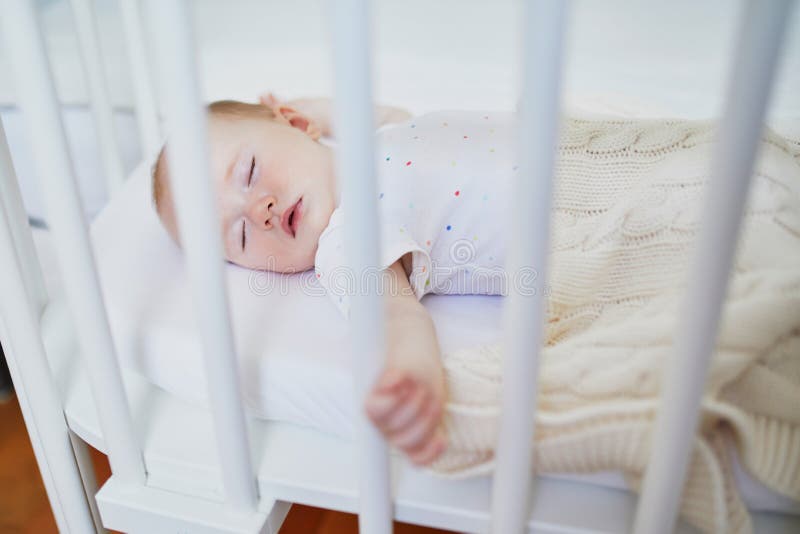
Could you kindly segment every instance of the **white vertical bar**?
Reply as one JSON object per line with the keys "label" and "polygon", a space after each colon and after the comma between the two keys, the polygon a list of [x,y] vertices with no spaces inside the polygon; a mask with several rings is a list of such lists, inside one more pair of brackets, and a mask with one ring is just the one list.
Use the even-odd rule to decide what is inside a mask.
{"label": "white vertical bar", "polygon": [[71,0],[78,39],[91,100],[91,108],[105,176],[108,196],[110,196],[121,187],[124,181],[124,172],[113,121],[113,109],[109,99],[107,85],[99,45],[96,23],[93,11],[92,0]]}
{"label": "white vertical bar", "polygon": [[363,408],[366,397],[384,366],[385,358],[383,308],[377,289],[378,277],[361,275],[375,270],[379,263],[378,216],[376,202],[375,168],[373,143],[374,129],[370,48],[370,17],[366,0],[339,0],[332,5],[332,24],[335,82],[334,128],[337,139],[337,176],[342,182],[342,203],[347,206],[345,225],[345,248],[356,283],[351,302],[352,347],[355,359],[355,383],[357,460],[359,468],[359,532],[370,534],[390,533],[392,529],[392,507],[387,443],[366,417]]}
{"label": "white vertical bar", "polygon": [[47,300],[47,292],[27,216],[17,181],[10,152],[2,123],[0,121],[0,202],[4,204],[13,239],[22,267],[26,292],[32,300],[37,314],[41,313]]}
{"label": "white vertical bar", "polygon": [[25,422],[50,503],[60,532],[90,533],[94,528],[90,511],[85,499],[81,478],[75,463],[67,426],[62,410],[57,388],[49,369],[39,327],[40,314],[26,294],[22,267],[19,263],[4,204],[0,203],[0,301],[0,336]]}
{"label": "white vertical bar", "polygon": [[523,21],[523,80],[518,122],[518,150],[519,172],[517,176],[512,214],[512,238],[507,269],[510,294],[504,311],[506,348],[503,374],[502,409],[492,493],[492,532],[498,534],[520,533],[525,531],[529,513],[529,496],[533,476],[531,470],[539,360],[544,321],[546,269],[549,249],[552,185],[559,119],[561,66],[567,2],[559,0],[537,0],[526,3]]}
{"label": "white vertical bar", "polygon": [[145,477],[144,467],[133,426],[101,295],[86,223],[77,190],[74,170],[68,150],[60,113],[37,19],[31,2],[27,0],[8,0],[3,4],[2,31],[15,80],[16,94],[28,126],[31,143],[36,145],[36,166],[41,185],[40,190],[44,201],[64,285],[64,290],[75,324],[82,353],[86,359],[94,396],[113,472],[125,482],[143,484]]}
{"label": "white vertical bar", "polygon": [[120,6],[131,73],[136,105],[136,113],[139,131],[142,154],[146,157],[159,149],[160,135],[156,103],[151,76],[147,61],[147,51],[140,9],[139,0],[121,0]]}
{"label": "white vertical bar", "polygon": [[94,470],[94,465],[92,461],[88,446],[78,435],[70,430],[69,437],[72,445],[75,461],[79,471],[83,485],[85,496],[94,524],[96,534],[106,534],[107,530],[103,526],[95,496],[98,490],[97,480]]}
{"label": "white vertical bar", "polygon": [[221,233],[217,206],[213,195],[212,178],[209,169],[206,113],[200,99],[191,27],[191,16],[183,0],[148,0],[148,18],[156,38],[157,73],[170,127],[168,163],[174,187],[179,228],[203,342],[208,391],[227,499],[231,505],[244,509],[254,509],[256,504],[255,473],[252,468],[248,433],[240,392],[233,338],[230,325]]}
{"label": "white vertical bar", "polygon": [[751,1],[743,21],[743,30],[736,48],[735,65],[728,85],[725,111],[717,132],[718,139],[712,155],[710,181],[705,200],[704,217],[689,271],[688,285],[675,341],[675,354],[666,365],[659,411],[651,441],[652,447],[633,530],[640,534],[668,533],[673,531],[696,431],[700,404],[717,334],[720,314],[726,292],[740,225],[782,38],[791,7],[791,0],[772,0],[768,2]]}

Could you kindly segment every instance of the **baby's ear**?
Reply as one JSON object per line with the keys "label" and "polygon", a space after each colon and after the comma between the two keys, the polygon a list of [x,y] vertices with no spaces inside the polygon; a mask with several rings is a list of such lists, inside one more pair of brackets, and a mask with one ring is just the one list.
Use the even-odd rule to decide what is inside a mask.
{"label": "baby's ear", "polygon": [[289,106],[285,105],[277,106],[276,115],[284,120],[293,127],[296,128],[305,133],[315,140],[319,139],[321,132],[317,126],[309,117]]}
{"label": "baby's ear", "polygon": [[277,121],[291,126],[305,133],[314,140],[318,140],[321,135],[321,129],[308,116],[294,108],[282,102],[272,93],[267,93],[260,96],[260,103],[272,109]]}
{"label": "baby's ear", "polygon": [[279,99],[272,93],[271,92],[260,95],[259,100],[261,104],[271,108],[275,106],[280,104]]}

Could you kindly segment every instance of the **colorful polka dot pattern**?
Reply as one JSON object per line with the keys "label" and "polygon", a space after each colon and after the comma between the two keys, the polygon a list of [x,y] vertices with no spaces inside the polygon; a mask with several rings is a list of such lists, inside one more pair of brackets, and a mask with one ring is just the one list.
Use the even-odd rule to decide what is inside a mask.
{"label": "colorful polka dot pattern", "polygon": [[[382,162],[378,169],[378,204],[381,220],[381,248],[396,257],[399,251],[414,251],[410,280],[417,295],[432,292],[452,292],[442,282],[440,266],[456,268],[449,279],[477,279],[480,266],[495,267],[501,265],[505,252],[498,247],[498,227],[493,224],[505,210],[509,199],[495,187],[499,175],[510,177],[517,167],[509,158],[512,120],[498,120],[492,115],[470,112],[442,112],[415,118],[414,122],[383,129],[378,133]],[[345,265],[344,250],[337,252],[338,260],[324,266],[324,273],[339,265]],[[456,246],[464,247],[467,252],[463,263],[453,252]],[[349,307],[347,296],[343,301],[337,297],[331,300],[344,310]],[[463,120],[460,113],[470,113],[468,120]],[[325,286],[325,277],[319,282]]]}

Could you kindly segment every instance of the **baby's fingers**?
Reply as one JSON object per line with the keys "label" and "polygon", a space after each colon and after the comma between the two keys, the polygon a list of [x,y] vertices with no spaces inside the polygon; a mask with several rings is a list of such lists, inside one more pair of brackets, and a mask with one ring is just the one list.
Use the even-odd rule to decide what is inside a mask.
{"label": "baby's fingers", "polygon": [[409,453],[424,445],[428,439],[429,440],[440,420],[441,416],[441,404],[432,401],[428,403],[423,412],[418,414],[408,425],[389,436],[391,441],[395,446],[404,450]]}
{"label": "baby's fingers", "polygon": [[430,396],[427,390],[420,388],[416,388],[408,397],[398,409],[394,411],[385,421],[385,426],[381,429],[391,437],[392,435],[413,423],[414,420],[424,415],[424,411],[430,400]]}
{"label": "baby's fingers", "polygon": [[373,391],[376,393],[383,393],[398,392],[404,389],[413,387],[415,385],[412,379],[407,372],[394,369],[389,369],[381,375],[374,387]]}
{"label": "baby's fingers", "polygon": [[368,415],[375,425],[382,429],[393,416],[397,410],[401,409],[405,403],[408,393],[404,390],[397,393],[387,394],[382,394],[374,392],[368,397],[365,403],[365,409]]}
{"label": "baby's fingers", "polygon": [[437,430],[430,440],[421,448],[413,452],[409,452],[409,459],[416,465],[426,465],[437,459],[447,448],[447,439],[445,433],[441,430]]}

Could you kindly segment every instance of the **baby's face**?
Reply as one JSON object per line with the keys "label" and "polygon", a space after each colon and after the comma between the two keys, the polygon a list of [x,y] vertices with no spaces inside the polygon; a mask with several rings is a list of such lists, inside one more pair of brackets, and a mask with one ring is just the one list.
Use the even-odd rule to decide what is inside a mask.
{"label": "baby's face", "polygon": [[[319,238],[336,206],[331,151],[301,131],[283,123],[256,118],[235,118],[210,116],[209,121],[209,140],[211,147],[211,168],[216,188],[225,254],[229,261],[248,268],[286,272],[300,272],[312,268]],[[168,201],[162,215],[165,225],[175,235],[174,202]]]}

